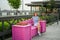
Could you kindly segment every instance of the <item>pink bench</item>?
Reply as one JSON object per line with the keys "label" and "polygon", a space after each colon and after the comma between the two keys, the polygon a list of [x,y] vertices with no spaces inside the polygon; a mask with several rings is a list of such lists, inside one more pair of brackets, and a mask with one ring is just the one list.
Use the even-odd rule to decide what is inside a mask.
{"label": "pink bench", "polygon": [[[27,40],[31,40],[32,37],[36,36],[39,33],[37,32],[37,27],[32,26],[33,25],[33,21],[32,20],[26,20],[26,22],[28,22],[29,25],[31,26],[27,27],[26,26],[24,27],[24,26],[20,26],[18,27],[18,25],[16,25],[16,27],[14,27],[14,25],[12,26],[12,35],[14,36],[12,38],[14,40],[16,39],[22,38],[22,40],[26,39],[21,36],[24,35],[24,37],[26,37],[26,35],[28,35],[27,37],[29,38]],[[42,33],[46,32],[46,21],[43,20],[40,21],[41,28],[40,31]],[[31,28],[29,29],[29,28]],[[16,34],[16,33],[18,33]],[[28,34],[28,33],[30,33]],[[19,35],[17,36],[17,35]],[[26,28],[25,27],[26,27]],[[29,30],[29,31],[28,31]],[[16,31],[16,32],[15,31]],[[15,32],[15,33],[14,32]],[[26,34],[25,34],[26,33]],[[16,36],[15,35],[16,35]],[[20,36],[19,36],[20,35]],[[30,39],[29,39],[30,38]]]}

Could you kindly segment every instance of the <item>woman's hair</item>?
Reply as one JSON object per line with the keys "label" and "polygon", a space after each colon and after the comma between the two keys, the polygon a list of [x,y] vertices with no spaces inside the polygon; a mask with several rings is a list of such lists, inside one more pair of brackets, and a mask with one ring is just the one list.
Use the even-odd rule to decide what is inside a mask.
{"label": "woman's hair", "polygon": [[35,16],[35,13],[38,17],[37,11],[36,13],[35,11],[33,15]]}

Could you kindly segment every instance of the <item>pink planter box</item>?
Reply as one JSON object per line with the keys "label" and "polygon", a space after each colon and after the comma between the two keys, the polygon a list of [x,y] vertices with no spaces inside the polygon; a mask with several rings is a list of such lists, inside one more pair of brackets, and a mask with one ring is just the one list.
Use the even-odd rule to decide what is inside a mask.
{"label": "pink planter box", "polygon": [[[38,32],[37,27],[32,26],[31,23],[33,23],[32,20],[26,20],[26,23],[27,21],[29,25],[22,26],[20,25],[13,25],[12,28],[12,40],[32,40],[30,39],[38,34]],[[46,21],[42,20],[40,22],[41,29],[40,30],[41,34],[42,33],[46,32]]]}
{"label": "pink planter box", "polygon": [[[45,20],[41,20],[40,23],[41,28],[40,31],[42,33],[46,32],[46,21]],[[31,37],[33,37],[37,35],[38,33],[37,27],[32,26],[31,29]]]}
{"label": "pink planter box", "polygon": [[35,26],[31,27],[31,37],[33,37],[37,35],[38,34],[37,31],[37,27],[33,27]]}
{"label": "pink planter box", "polygon": [[13,25],[12,28],[12,40],[31,40],[31,26],[29,25],[23,26],[17,25]]}
{"label": "pink planter box", "polygon": [[30,19],[25,22],[29,22],[27,23],[33,25],[34,24],[32,19]]}
{"label": "pink planter box", "polygon": [[41,20],[40,23],[41,27],[40,32],[42,33],[46,32],[46,21],[45,20]]}

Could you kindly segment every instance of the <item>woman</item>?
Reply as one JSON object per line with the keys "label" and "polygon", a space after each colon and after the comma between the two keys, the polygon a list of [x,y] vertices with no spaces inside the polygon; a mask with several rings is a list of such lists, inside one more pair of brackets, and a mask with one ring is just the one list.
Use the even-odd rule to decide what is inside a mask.
{"label": "woman", "polygon": [[33,17],[32,18],[34,23],[34,27],[35,25],[38,29],[38,34],[41,35],[40,30],[40,26],[38,14],[35,12]]}

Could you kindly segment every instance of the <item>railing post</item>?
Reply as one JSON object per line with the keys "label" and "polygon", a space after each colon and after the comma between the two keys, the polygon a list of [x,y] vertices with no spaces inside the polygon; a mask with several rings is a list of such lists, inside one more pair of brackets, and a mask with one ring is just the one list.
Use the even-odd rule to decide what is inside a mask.
{"label": "railing post", "polygon": [[4,30],[4,20],[2,20],[2,33]]}
{"label": "railing post", "polygon": [[[4,20],[2,20],[2,32],[4,32]],[[1,39],[2,40],[4,40],[4,34]]]}

